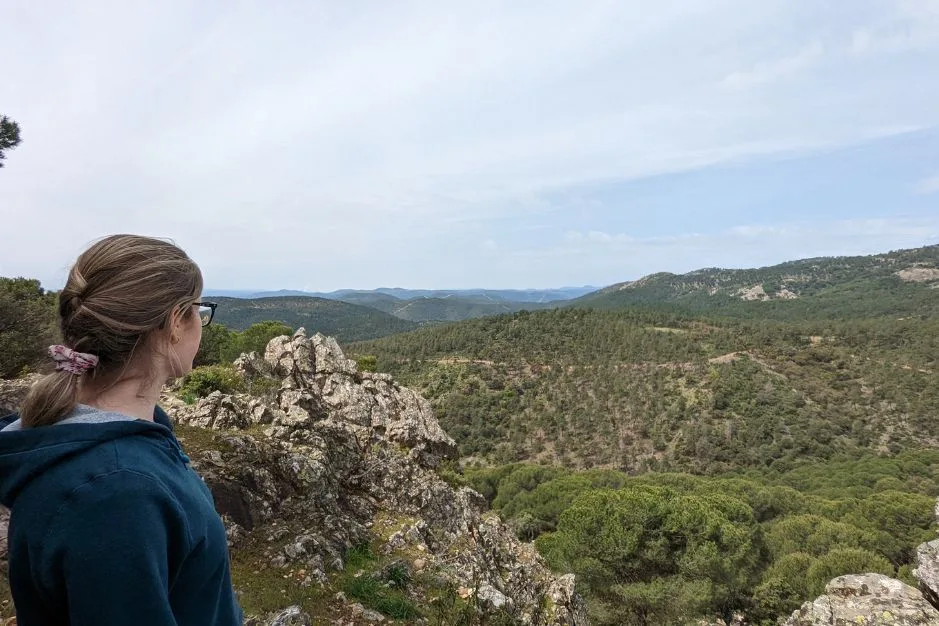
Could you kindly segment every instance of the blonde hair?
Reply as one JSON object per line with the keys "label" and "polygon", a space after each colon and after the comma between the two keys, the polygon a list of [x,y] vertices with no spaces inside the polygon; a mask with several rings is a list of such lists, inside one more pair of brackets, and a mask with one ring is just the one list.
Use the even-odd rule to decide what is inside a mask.
{"label": "blonde hair", "polygon": [[57,370],[33,385],[19,415],[25,428],[55,424],[77,405],[79,382],[115,383],[125,371],[140,346],[145,345],[151,333],[165,327],[174,311],[192,305],[201,294],[203,282],[199,268],[179,247],[168,241],[140,236],[123,234],[110,236],[97,242],[80,255],[71,269],[65,286],[59,294],[58,314],[63,344],[73,350],[98,356],[98,363],[94,368],[79,375]]}

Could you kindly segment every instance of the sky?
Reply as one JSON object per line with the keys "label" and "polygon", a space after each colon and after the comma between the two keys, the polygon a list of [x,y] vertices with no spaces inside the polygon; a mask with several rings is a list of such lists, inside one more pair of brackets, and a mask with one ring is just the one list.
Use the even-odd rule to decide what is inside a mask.
{"label": "sky", "polygon": [[0,168],[0,276],[30,276],[59,289],[75,256],[97,238],[122,231],[173,239],[201,265],[207,286],[215,289],[526,288],[613,284],[658,271],[686,272],[703,267],[756,267],[813,256],[869,254],[939,242],[939,0],[665,0],[448,2],[167,0],[157,2],[0,0],[0,112],[19,122],[23,140]]}

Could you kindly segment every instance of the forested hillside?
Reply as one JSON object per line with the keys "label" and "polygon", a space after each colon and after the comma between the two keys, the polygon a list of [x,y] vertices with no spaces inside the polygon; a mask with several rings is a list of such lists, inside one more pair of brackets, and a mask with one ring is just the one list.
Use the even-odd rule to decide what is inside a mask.
{"label": "forested hillside", "polygon": [[524,310],[538,310],[557,306],[563,302],[542,303],[509,301],[485,296],[419,297],[403,300],[395,299],[390,296],[366,292],[342,296],[341,300],[373,307],[400,318],[416,322],[437,321],[458,321]]}
{"label": "forested hillside", "polygon": [[563,309],[501,316],[437,327],[352,345],[352,352],[377,356],[377,367],[420,389],[432,402],[444,427],[454,436],[466,456],[501,463],[523,460],[543,461],[572,467],[611,466],[631,471],[672,470],[714,473],[742,467],[789,467],[802,462],[860,450],[891,452],[937,445],[939,433],[938,317],[888,318],[798,322],[710,320],[654,311]]}
{"label": "forested hillside", "polygon": [[304,327],[311,333],[317,332],[336,337],[342,341],[352,341],[376,338],[417,328],[418,324],[398,318],[373,308],[334,300],[297,296],[246,299],[219,297],[213,298],[219,305],[216,316],[218,322],[233,330],[242,330],[256,323],[268,321],[280,322],[294,328]]}
{"label": "forested hillside", "polygon": [[710,268],[679,275],[664,273],[654,274],[636,281],[616,284],[578,299],[573,305],[616,309],[630,306],[661,307],[698,314],[797,321],[809,318],[837,319],[880,315],[936,315],[939,296],[939,246],[933,246],[869,256],[816,258],[789,262],[768,268],[734,270]]}
{"label": "forested hillside", "polygon": [[[407,321],[418,322],[456,321],[522,310],[536,310],[565,304],[566,300],[556,299],[565,292],[547,290],[540,296],[546,300],[542,303],[533,299],[539,296],[538,292],[518,292],[513,299],[487,293],[430,291],[423,295],[420,291],[402,290],[386,290],[400,295],[394,295],[381,290],[342,290],[324,294],[304,294],[300,292],[276,292],[239,296],[256,302],[262,299],[307,298],[317,301],[325,299],[370,307]],[[511,296],[514,292],[505,292]]]}
{"label": "forested hillside", "polygon": [[911,574],[917,544],[935,538],[934,503],[939,491],[939,450],[904,452],[890,459],[867,453],[855,458],[841,458],[788,471],[758,469],[705,478],[673,473],[649,473],[634,477],[614,470],[573,471],[555,466],[516,464],[467,471],[462,479],[479,491],[522,538],[531,539],[555,569],[577,573],[579,588],[588,599],[592,623],[602,625],[690,624],[700,617],[730,619],[736,614],[745,615],[746,623],[771,626],[805,601],[817,597],[831,578],[845,573],[878,572],[916,584]]}

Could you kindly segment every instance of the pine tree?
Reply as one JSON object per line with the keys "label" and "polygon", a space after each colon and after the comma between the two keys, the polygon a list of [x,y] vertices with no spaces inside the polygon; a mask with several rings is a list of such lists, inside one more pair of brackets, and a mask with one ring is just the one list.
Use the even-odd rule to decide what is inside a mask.
{"label": "pine tree", "polygon": [[19,125],[7,116],[3,115],[0,118],[0,169],[4,165],[2,161],[5,157],[4,151],[15,148],[21,141]]}

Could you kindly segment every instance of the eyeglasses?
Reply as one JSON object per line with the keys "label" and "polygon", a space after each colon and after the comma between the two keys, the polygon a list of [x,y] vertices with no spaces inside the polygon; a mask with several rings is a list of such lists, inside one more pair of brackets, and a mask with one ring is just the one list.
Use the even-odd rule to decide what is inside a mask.
{"label": "eyeglasses", "polygon": [[199,313],[203,327],[209,326],[213,320],[218,304],[213,302],[197,302],[193,304],[199,306]]}

